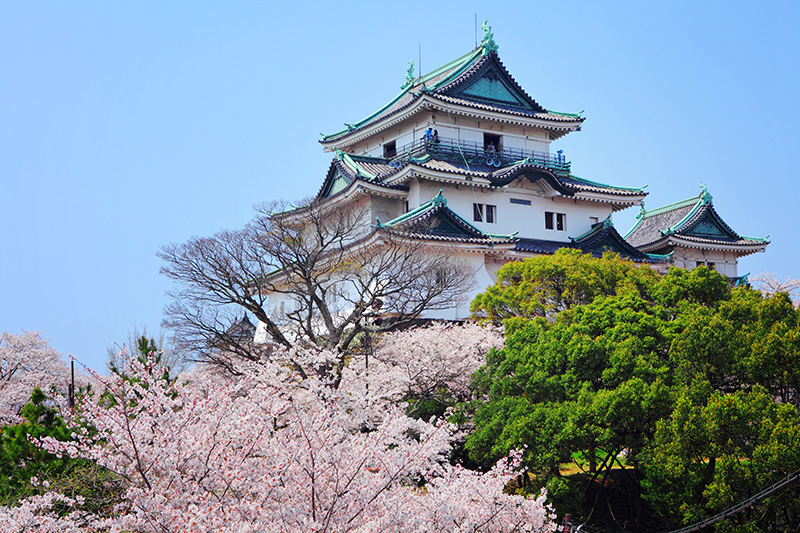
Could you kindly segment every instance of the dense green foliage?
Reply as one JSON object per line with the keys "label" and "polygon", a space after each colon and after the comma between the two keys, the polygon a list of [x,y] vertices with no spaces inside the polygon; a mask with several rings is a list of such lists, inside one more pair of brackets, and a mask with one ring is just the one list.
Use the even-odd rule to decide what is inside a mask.
{"label": "dense green foliage", "polygon": [[[583,491],[593,493],[595,504],[612,468],[625,468],[640,487],[641,493],[669,524],[688,523],[715,514],[800,469],[800,333],[798,314],[785,294],[767,298],[748,288],[730,289],[725,278],[702,266],[691,271],[672,268],[664,277],[611,256],[598,259],[568,251],[505,266],[498,274],[498,283],[476,299],[472,307],[478,318],[505,319],[506,348],[490,353],[486,365],[473,378],[481,399],[475,408],[475,428],[466,445],[472,457],[488,464],[515,448],[525,447],[524,463],[557,494],[568,486],[560,477],[560,466],[575,461],[587,471]],[[723,528],[797,528],[800,524],[799,487],[794,486],[731,520]],[[591,505],[582,518],[587,518],[595,507]]]}
{"label": "dense green foliage", "polygon": [[39,449],[30,440],[49,436],[64,441],[71,440],[73,431],[59,415],[57,410],[45,394],[37,387],[22,411],[23,423],[0,427],[0,505],[10,505],[30,496],[55,491],[70,497],[80,496],[85,498],[85,508],[96,512],[111,508],[120,490],[120,484],[109,473],[92,462],[49,453]]}

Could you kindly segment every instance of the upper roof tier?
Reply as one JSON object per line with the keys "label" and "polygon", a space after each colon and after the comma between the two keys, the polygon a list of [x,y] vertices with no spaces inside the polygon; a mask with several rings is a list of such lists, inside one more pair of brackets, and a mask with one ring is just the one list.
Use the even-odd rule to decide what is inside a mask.
{"label": "upper roof tier", "polygon": [[719,215],[713,205],[712,197],[705,187],[701,185],[701,193],[696,197],[648,211],[643,208],[637,216],[637,222],[624,238],[634,246],[645,251],[654,251],[677,244],[692,247],[706,248],[710,246],[738,251],[742,255],[764,250],[769,243],[766,239],[762,239],[740,236]]}
{"label": "upper roof tier", "polygon": [[485,36],[480,46],[466,54],[424,75],[414,78],[412,62],[400,93],[388,103],[362,120],[345,126],[345,130],[322,136],[321,144],[330,150],[335,146],[342,148],[376,132],[391,126],[422,110],[445,110],[458,114],[465,114],[541,128],[549,131],[552,140],[579,128],[584,119],[577,113],[561,113],[547,110],[530,97],[509,73],[498,57],[495,44],[489,27],[484,24]]}

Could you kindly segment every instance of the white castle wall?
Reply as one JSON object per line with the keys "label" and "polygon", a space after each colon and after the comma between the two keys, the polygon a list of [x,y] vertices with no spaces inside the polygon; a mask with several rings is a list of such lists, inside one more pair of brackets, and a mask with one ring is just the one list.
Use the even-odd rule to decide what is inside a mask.
{"label": "white castle wall", "polygon": [[701,264],[708,265],[712,263],[715,270],[721,274],[730,277],[738,277],[738,269],[737,258],[732,252],[728,252],[717,250],[703,250],[679,247],[676,247],[672,255],[672,264],[677,267],[684,268],[690,270]]}
{"label": "white castle wall", "polygon": [[423,138],[428,127],[437,130],[440,138],[456,139],[483,144],[484,132],[502,136],[503,147],[537,151],[550,153],[550,141],[548,132],[542,129],[495,123],[487,120],[481,121],[439,113],[418,115],[345,149],[350,153],[378,157],[383,157],[385,144],[394,141],[397,149]]}
{"label": "white castle wall", "polygon": [[[566,242],[587,232],[593,223],[605,220],[611,213],[611,205],[595,202],[579,201],[558,196],[547,198],[537,196],[541,191],[524,188],[489,189],[467,185],[452,185],[420,180],[411,184],[409,195],[409,208],[412,209],[430,200],[442,189],[449,208],[482,231],[497,234],[511,234],[518,231],[520,237]],[[474,222],[473,203],[497,206],[496,223]],[[566,215],[566,226],[564,231],[545,229],[545,212],[562,213]],[[523,205],[511,203],[512,198],[531,201],[531,205]]]}

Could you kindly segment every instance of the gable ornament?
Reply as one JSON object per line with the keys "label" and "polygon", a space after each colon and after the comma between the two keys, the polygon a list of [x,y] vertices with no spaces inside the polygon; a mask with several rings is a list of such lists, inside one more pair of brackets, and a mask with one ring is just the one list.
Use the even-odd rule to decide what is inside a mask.
{"label": "gable ornament", "polygon": [[494,40],[491,28],[488,24],[488,20],[485,20],[481,27],[484,32],[484,36],[480,46],[483,48],[483,56],[487,55],[498,50],[498,46]]}

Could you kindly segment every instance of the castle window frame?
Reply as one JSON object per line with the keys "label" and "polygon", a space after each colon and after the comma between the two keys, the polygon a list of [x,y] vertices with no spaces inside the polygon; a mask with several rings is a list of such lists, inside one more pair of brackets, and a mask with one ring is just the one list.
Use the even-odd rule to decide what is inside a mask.
{"label": "castle window frame", "polygon": [[484,141],[484,150],[488,150],[490,145],[494,147],[494,151],[498,152],[502,152],[503,148],[503,136],[501,135],[489,133],[483,133]]}
{"label": "castle window frame", "polygon": [[473,220],[476,222],[497,223],[497,206],[488,204],[477,203],[473,203]]}
{"label": "castle window frame", "polygon": [[545,229],[550,230],[562,231],[566,231],[566,213],[549,212],[545,212]]}
{"label": "castle window frame", "polygon": [[383,144],[383,158],[393,158],[397,156],[396,141],[394,140]]}

